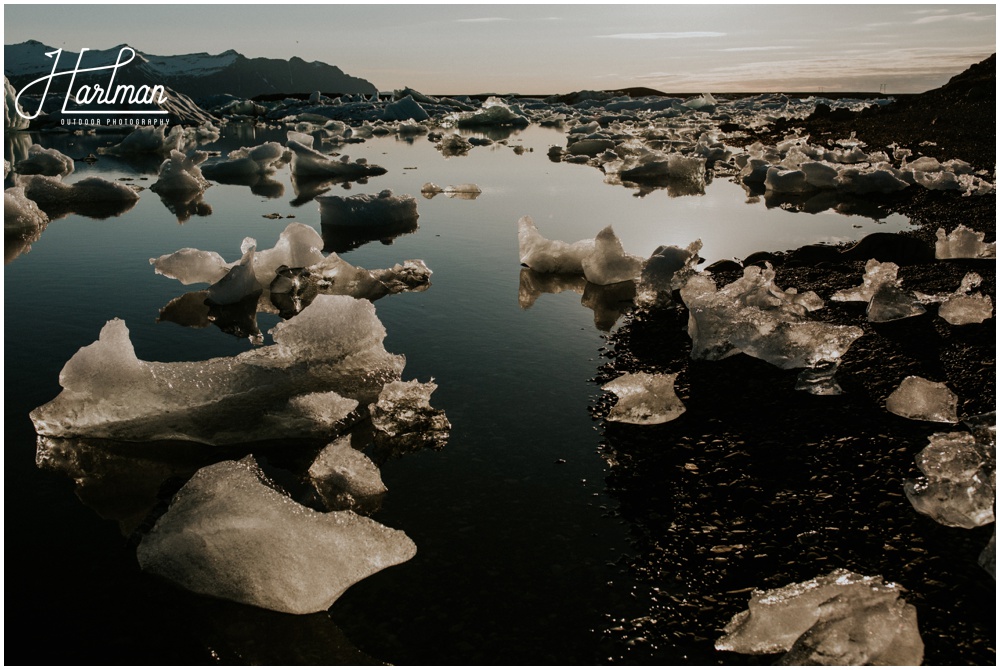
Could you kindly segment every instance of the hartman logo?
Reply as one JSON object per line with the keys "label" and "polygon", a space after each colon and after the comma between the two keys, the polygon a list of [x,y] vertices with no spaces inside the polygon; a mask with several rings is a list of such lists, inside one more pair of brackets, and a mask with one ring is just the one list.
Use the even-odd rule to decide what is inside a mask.
{"label": "hartman logo", "polygon": [[[29,120],[37,118],[41,113],[54,78],[69,76],[70,80],[61,108],[61,112],[81,115],[170,114],[165,110],[114,109],[119,105],[146,105],[163,104],[168,101],[164,86],[158,84],[152,86],[146,85],[114,84],[119,70],[135,60],[136,52],[128,46],[120,48],[115,64],[88,68],[81,68],[85,52],[90,48],[81,48],[75,68],[63,71],[58,71],[62,49],[46,52],[45,56],[54,59],[51,73],[25,85],[15,99],[17,113],[23,118]],[[44,87],[38,107],[34,114],[26,114],[20,103],[21,96],[44,83]],[[76,86],[77,74],[108,72],[107,84],[103,86],[99,83]],[[71,105],[86,106],[91,109],[78,109]],[[96,105],[100,108],[92,109]]]}

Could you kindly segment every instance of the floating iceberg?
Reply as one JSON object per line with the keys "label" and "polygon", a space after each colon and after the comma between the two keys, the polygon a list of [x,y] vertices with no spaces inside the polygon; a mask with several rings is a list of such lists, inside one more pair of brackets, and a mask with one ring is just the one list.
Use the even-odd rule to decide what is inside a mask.
{"label": "floating iceberg", "polygon": [[497,97],[490,97],[483,103],[482,108],[479,112],[471,112],[460,114],[457,120],[457,126],[462,127],[501,126],[526,127],[531,124],[528,118],[517,112]]}
{"label": "floating iceberg", "polygon": [[674,386],[677,374],[627,373],[604,385],[601,390],[613,392],[619,398],[606,419],[616,422],[645,425],[662,424],[673,420],[683,414],[686,408],[675,393]]}
{"label": "floating iceberg", "polygon": [[348,156],[342,156],[337,159],[322,153],[312,148],[312,138],[308,137],[308,145],[302,141],[291,140],[287,141],[287,148],[292,152],[291,163],[291,173],[297,177],[319,177],[343,180],[356,180],[368,177],[381,175],[387,173],[386,169],[376,165],[368,165],[364,158],[351,163]]}
{"label": "floating iceberg", "polygon": [[966,528],[973,528],[994,522],[995,444],[978,444],[974,436],[968,433],[955,432],[951,433],[937,433],[930,436],[929,443],[915,458],[918,467],[924,476],[915,480],[904,481],[904,490],[914,509],[944,525]]}
{"label": "floating iceberg", "polygon": [[747,654],[763,654],[789,652],[777,662],[788,665],[921,665],[924,646],[917,626],[916,609],[901,599],[899,585],[883,583],[881,577],[865,577],[839,568],[826,576],[768,591],[754,590],[748,610],[738,614],[725,626],[723,635],[715,643],[715,649]]}
{"label": "floating iceberg", "polygon": [[61,437],[98,437],[134,441],[174,439],[223,444],[275,439],[330,437],[330,414],[319,412],[309,400],[313,393],[333,393],[366,404],[375,400],[386,383],[399,379],[405,360],[386,351],[382,343],[386,333],[370,302],[343,296],[319,296],[294,319],[280,323],[271,331],[275,344],[233,356],[194,362],[161,363],[138,360],[123,321],[115,319],[105,324],[98,341],[79,350],[64,366],[59,378],[63,391],[52,401],[30,412],[39,435]]}
{"label": "floating iceberg", "polygon": [[466,155],[472,147],[471,143],[460,135],[454,133],[444,136],[444,137],[434,145],[445,157],[459,156]]}
{"label": "floating iceberg", "polygon": [[131,209],[139,199],[139,194],[129,186],[97,177],[89,177],[67,185],[58,178],[41,175],[17,176],[17,185],[23,188],[25,196],[32,201],[52,219],[57,219],[71,213],[75,213],[94,218],[106,218],[119,215]]}
{"label": "floating iceberg", "polygon": [[320,206],[321,222],[324,227],[330,226],[380,228],[380,227],[393,228],[415,225],[418,218],[416,199],[408,195],[395,195],[389,190],[384,190],[377,194],[360,194],[352,196],[324,196],[315,198]]}
{"label": "floating iceberg", "polygon": [[251,456],[239,461],[225,461],[199,470],[175,496],[168,509],[140,543],[137,552],[140,567],[194,592],[282,612],[302,614],[326,610],[353,584],[385,568],[405,562],[416,554],[416,545],[403,533],[351,512],[319,513],[300,505],[271,487]]}
{"label": "floating iceberg", "polygon": [[198,166],[207,159],[208,154],[200,151],[194,152],[190,155],[186,155],[174,149],[159,168],[158,180],[150,188],[159,195],[168,197],[176,195],[193,194],[200,194],[211,185],[203,175]]}
{"label": "floating iceberg", "polygon": [[276,171],[284,163],[286,150],[276,142],[268,142],[254,147],[246,147],[230,152],[225,161],[207,164],[201,168],[203,175],[207,178],[222,182],[244,180],[270,174]]}
{"label": "floating iceberg", "polygon": [[350,500],[343,500],[350,508],[352,502],[366,503],[376,500],[387,492],[378,468],[368,457],[351,446],[349,436],[344,436],[323,448],[308,470],[309,476],[317,490],[329,506],[337,505],[345,496],[350,496]]}
{"label": "floating iceberg", "polygon": [[385,106],[382,113],[382,119],[388,121],[404,121],[410,119],[417,121],[423,121],[430,118],[428,112],[414,99],[412,95],[408,95]]}
{"label": "floating iceberg", "polygon": [[[692,339],[692,359],[719,360],[741,352],[766,361],[783,369],[800,368],[824,368],[838,362],[854,341],[864,333],[860,328],[805,320],[806,312],[822,308],[824,302],[812,291],[800,294],[793,289],[783,291],[774,284],[774,272],[769,263],[765,269],[754,266],[746,267],[742,278],[719,289],[710,277],[703,274],[691,276],[681,290],[681,296],[689,311],[688,332]],[[819,394],[830,394],[829,385],[824,387]]]}
{"label": "floating iceberg", "polygon": [[700,260],[699,253],[702,247],[701,239],[692,242],[685,250],[675,246],[661,246],[657,248],[643,266],[638,287],[637,304],[646,307],[672,304],[672,292],[681,288],[688,278],[696,272],[695,267]]}
{"label": "floating iceberg", "polygon": [[978,259],[991,259],[996,258],[996,242],[984,243],[985,234],[976,232],[960,224],[948,235],[943,228],[939,228],[936,233],[935,255],[937,259],[973,258]]}
{"label": "floating iceberg", "polygon": [[570,244],[557,240],[549,240],[542,237],[530,216],[524,216],[518,222],[518,235],[520,262],[534,271],[544,273],[583,274],[583,259],[595,250],[595,242],[592,238]]}
{"label": "floating iceberg", "polygon": [[185,149],[186,141],[184,128],[179,125],[173,126],[167,135],[167,126],[142,126],[138,127],[123,139],[119,144],[108,147],[98,148],[97,153],[118,156],[132,156],[144,154],[161,154],[168,155],[173,151],[181,151]]}
{"label": "floating iceberg", "polygon": [[27,197],[23,187],[14,187],[4,190],[4,226],[5,234],[9,235],[35,231],[46,226],[49,220],[45,213],[41,210],[35,202]]}
{"label": "floating iceberg", "polygon": [[28,157],[17,162],[14,169],[17,173],[25,175],[41,175],[59,177],[71,174],[74,170],[74,160],[53,148],[44,148],[40,145],[34,144],[28,149]]}
{"label": "floating iceberg", "polygon": [[957,410],[958,397],[942,382],[932,382],[920,377],[911,375],[905,378],[900,385],[886,400],[886,410],[894,414],[911,419],[947,423],[958,423]]}
{"label": "floating iceberg", "polygon": [[376,445],[391,447],[396,452],[412,451],[426,446],[437,449],[443,448],[448,439],[451,425],[443,411],[434,409],[430,404],[430,396],[438,386],[432,381],[423,383],[413,380],[408,382],[398,381],[385,384],[376,402],[369,405],[372,421],[376,431]]}
{"label": "floating iceberg", "polygon": [[482,192],[481,188],[475,184],[463,184],[453,185],[443,188],[433,183],[429,182],[424,184],[421,189],[421,193],[426,199],[430,199],[439,194],[445,194],[447,197],[468,200],[475,200]]}

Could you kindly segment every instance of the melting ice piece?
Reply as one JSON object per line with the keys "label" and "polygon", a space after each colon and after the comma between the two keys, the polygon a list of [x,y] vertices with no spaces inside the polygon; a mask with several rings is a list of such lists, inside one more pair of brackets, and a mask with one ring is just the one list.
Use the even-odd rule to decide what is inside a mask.
{"label": "melting ice piece", "polygon": [[141,569],[165,578],[190,591],[295,615],[326,610],[353,584],[385,568],[405,562],[416,554],[416,545],[403,533],[351,512],[318,513],[299,504],[270,487],[251,456],[239,461],[225,461],[199,470],[175,496],[169,508],[140,543],[137,552]]}
{"label": "melting ice piece", "polygon": [[939,302],[940,306],[938,312],[939,316],[952,325],[964,325],[981,323],[993,316],[993,304],[990,296],[981,293],[971,294],[972,289],[980,285],[982,281],[982,277],[976,273],[969,272],[964,276],[959,287],[955,293],[951,294],[930,295],[918,294],[918,298],[925,303]]}
{"label": "melting ice piece", "polygon": [[418,216],[416,199],[408,195],[395,195],[389,190],[384,190],[377,194],[360,194],[348,197],[338,196],[323,196],[315,198],[320,206],[321,222],[324,227],[331,226],[381,228],[415,227]]}
{"label": "melting ice piece", "polygon": [[858,301],[869,302],[880,287],[887,285],[898,285],[897,275],[899,267],[894,263],[889,262],[881,263],[874,258],[867,261],[865,267],[865,274],[861,285],[853,288],[837,291],[830,299],[834,301]]}
{"label": "melting ice piece", "polygon": [[63,154],[54,148],[44,148],[40,145],[32,144],[28,151],[28,157],[15,163],[15,171],[20,174],[27,175],[65,176],[71,174],[74,170],[74,163],[73,159]]}
{"label": "melting ice piece", "polygon": [[915,609],[900,598],[900,587],[891,583],[885,585],[881,577],[866,577],[839,568],[825,576],[767,591],[754,590],[747,610],[736,615],[724,628],[724,635],[715,642],[716,649],[748,654],[764,654],[789,651],[778,663],[787,664],[866,665],[921,665],[924,647],[917,626]]}
{"label": "melting ice piece", "polygon": [[548,240],[541,235],[530,216],[524,216],[518,222],[518,235],[520,262],[535,271],[545,273],[584,274],[583,261],[595,248],[595,239],[582,240],[571,244],[557,240]]}
{"label": "melting ice piece", "polygon": [[131,156],[143,154],[168,154],[174,150],[183,151],[185,144],[185,132],[182,126],[176,125],[171,128],[169,134],[166,133],[166,126],[140,126],[123,139],[119,144],[109,147],[102,147],[97,150],[99,154],[122,156]]}
{"label": "melting ice piece", "polygon": [[995,521],[994,511],[995,495],[993,484],[995,476],[995,445],[979,445],[971,434],[960,432],[948,433],[937,433],[930,436],[928,446],[915,456],[916,464],[924,476],[915,480],[906,480],[903,485],[906,496],[917,511],[930,517],[943,525],[966,528],[978,527]]}
{"label": "melting ice piece", "polygon": [[169,196],[186,194],[201,193],[211,185],[202,174],[199,164],[205,161],[209,155],[205,152],[197,151],[188,156],[174,149],[160,167],[158,180],[151,186],[151,190],[162,196]]}
{"label": "melting ice piece", "polygon": [[977,233],[960,223],[950,234],[946,234],[944,228],[939,228],[936,233],[935,255],[937,259],[972,258],[996,258],[996,242],[984,243],[985,233]]}
{"label": "melting ice piece", "polygon": [[890,412],[906,418],[945,423],[957,423],[957,396],[942,382],[932,382],[918,376],[910,376],[905,378],[900,385],[886,400],[886,409]]}
{"label": "melting ice piece", "polygon": [[995,530],[989,542],[980,555],[978,561],[980,565],[996,579],[995,564],[995,555],[996,533]]}
{"label": "melting ice piece", "polygon": [[26,197],[35,202],[43,209],[48,210],[50,206],[58,209],[67,208],[70,212],[74,208],[83,209],[90,205],[105,203],[132,205],[139,199],[138,193],[126,185],[96,177],[89,177],[70,184],[63,183],[59,178],[40,175],[18,177],[18,185],[23,187]]}
{"label": "melting ice piece", "polygon": [[322,177],[337,178],[345,180],[357,180],[365,177],[382,175],[387,172],[383,167],[375,165],[368,165],[362,158],[352,164],[346,156],[336,159],[313,149],[311,142],[307,144],[294,140],[289,140],[286,147],[292,152],[291,165],[291,171],[294,176],[301,177]]}
{"label": "melting ice piece", "polygon": [[743,277],[719,289],[708,275],[698,274],[691,276],[681,290],[682,299],[689,310],[688,332],[692,339],[692,359],[719,360],[740,352],[759,358],[784,369],[799,368],[824,368],[839,361],[854,341],[864,333],[860,328],[805,320],[805,313],[822,307],[822,300],[812,291],[800,294],[793,289],[785,291],[774,285],[774,270],[769,265],[764,269],[754,266],[745,267]]}
{"label": "melting ice piece", "polygon": [[378,467],[365,455],[351,446],[349,436],[344,436],[324,447],[309,468],[309,475],[320,494],[332,506],[342,494],[346,494],[356,501],[368,501],[376,499],[386,493],[387,489],[382,480]]}
{"label": "melting ice piece", "polygon": [[675,393],[674,386],[677,374],[627,373],[604,385],[601,389],[614,393],[619,399],[607,417],[609,421],[645,425],[662,424],[673,420],[683,414],[686,408]]}
{"label": "melting ice piece", "polygon": [[445,157],[466,155],[472,147],[471,143],[460,135],[453,133],[443,137],[435,146]]}
{"label": "melting ice piece", "polygon": [[251,295],[260,293],[262,289],[254,274],[255,241],[251,238],[246,238],[243,245],[244,249],[244,255],[219,281],[211,285],[208,289],[206,298],[211,304],[220,305],[232,305],[240,302]]}
{"label": "melting ice piece", "polygon": [[[294,319],[280,323],[271,331],[275,344],[233,356],[194,362],[161,363],[138,361],[124,323],[116,318],[105,325],[98,341],[79,350],[62,369],[59,380],[64,390],[53,400],[30,413],[38,434],[59,437],[99,437],[133,441],[175,439],[221,444],[277,439],[321,438],[330,436],[331,415],[317,416],[312,394],[331,392],[366,404],[375,400],[385,383],[399,379],[405,360],[386,351],[382,343],[386,333],[370,302],[343,296],[319,296]],[[339,402],[330,409],[346,415],[344,404]]]}
{"label": "melting ice piece", "polygon": [[229,153],[226,160],[206,165],[202,168],[202,172],[206,178],[220,181],[244,179],[273,173],[283,162],[285,155],[285,150],[278,142],[268,142],[254,147],[244,147]]}
{"label": "melting ice piece", "polygon": [[582,259],[582,266],[584,275],[588,282],[599,285],[606,285],[638,279],[642,271],[643,265],[643,259],[626,253],[619,239],[615,234],[610,224],[599,232],[594,241],[594,249]]}
{"label": "melting ice piece", "polygon": [[457,123],[459,127],[502,126],[524,127],[529,125],[531,121],[513,109],[497,97],[489,97],[483,104],[480,112],[470,112],[459,115]]}
{"label": "melting ice piece", "polygon": [[398,381],[387,383],[380,393],[377,401],[369,405],[372,421],[377,431],[375,443],[387,445],[398,451],[411,451],[427,446],[437,449],[443,448],[447,441],[451,425],[443,411],[434,409],[430,404],[430,396],[438,386],[432,381],[423,383],[413,380],[408,382]]}

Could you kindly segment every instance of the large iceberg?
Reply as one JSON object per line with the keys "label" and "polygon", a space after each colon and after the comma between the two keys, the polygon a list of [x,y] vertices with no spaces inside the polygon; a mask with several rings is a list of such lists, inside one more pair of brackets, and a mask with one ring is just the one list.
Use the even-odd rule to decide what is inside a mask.
{"label": "large iceberg", "polygon": [[[339,396],[367,404],[376,399],[386,383],[399,379],[405,358],[388,353],[382,343],[386,333],[370,302],[343,296],[319,296],[294,319],[280,323],[271,331],[275,344],[233,356],[194,362],[159,363],[138,360],[124,322],[115,318],[104,326],[98,341],[79,350],[63,367],[59,379],[63,391],[53,400],[30,413],[39,435],[62,437],[86,436],[135,441],[173,439],[223,444],[263,440],[329,437],[336,419],[346,419],[348,403],[333,403],[344,416],[331,416],[326,406]],[[322,408],[310,401],[317,399],[326,401]]]}
{"label": "large iceberg", "polygon": [[416,554],[416,546],[405,534],[349,511],[321,513],[300,505],[268,485],[252,456],[239,461],[225,461],[200,469],[175,496],[168,509],[139,544],[137,555],[141,568],[197,593],[297,615],[326,610],[353,584],[385,568],[405,562]]}
{"label": "large iceberg", "polygon": [[673,420],[683,414],[686,408],[676,394],[674,387],[677,374],[626,373],[604,385],[601,389],[614,393],[619,399],[607,416],[608,421],[645,425],[662,424]]}
{"label": "large iceberg", "polygon": [[957,409],[958,397],[942,382],[932,382],[921,377],[912,375],[905,378],[897,389],[887,397],[885,404],[886,410],[896,415],[911,419],[947,423],[958,423]]}
{"label": "large iceberg", "polygon": [[723,635],[715,642],[716,649],[747,654],[763,654],[788,652],[778,663],[790,665],[921,665],[924,647],[917,625],[916,609],[901,599],[899,585],[882,583],[882,577],[866,577],[839,568],[825,576],[767,591],[754,590],[748,610],[738,614],[725,626]]}
{"label": "large iceberg", "polygon": [[981,445],[970,433],[955,432],[951,433],[937,433],[930,436],[928,445],[914,457],[923,476],[915,480],[905,480],[904,485],[906,496],[917,511],[944,525],[966,528],[978,527],[995,521],[995,442]]}

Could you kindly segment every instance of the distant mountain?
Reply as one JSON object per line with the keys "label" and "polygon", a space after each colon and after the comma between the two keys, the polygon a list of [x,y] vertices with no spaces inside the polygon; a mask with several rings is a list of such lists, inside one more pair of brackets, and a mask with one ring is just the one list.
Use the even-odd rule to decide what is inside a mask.
{"label": "distant mountain", "polygon": [[[310,93],[317,90],[329,93],[377,93],[377,88],[366,80],[345,74],[340,68],[317,61],[307,62],[297,57],[289,59],[248,58],[232,50],[215,55],[200,53],[172,56],[149,55],[136,49],[136,58],[127,66],[122,68],[116,82],[150,86],[161,84],[194,98],[226,93],[245,98],[265,94],[288,93]],[[52,71],[52,59],[44,55],[56,49],[34,40],[4,46],[4,73],[16,89]],[[124,44],[105,50],[90,50],[84,53],[81,67],[114,65]],[[60,56],[59,71],[71,70],[77,63],[78,53],[65,51]],[[53,79],[53,91],[65,90],[69,77]]]}

